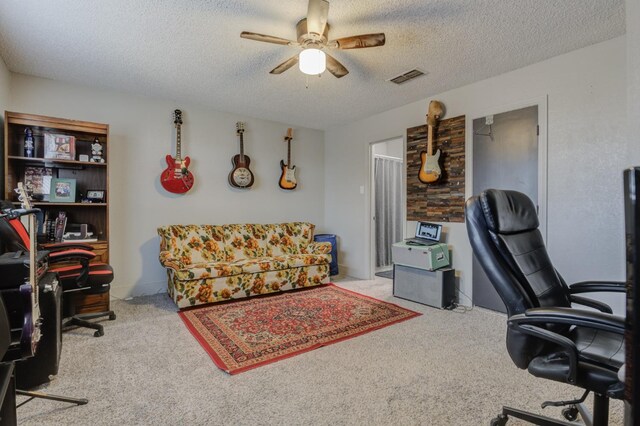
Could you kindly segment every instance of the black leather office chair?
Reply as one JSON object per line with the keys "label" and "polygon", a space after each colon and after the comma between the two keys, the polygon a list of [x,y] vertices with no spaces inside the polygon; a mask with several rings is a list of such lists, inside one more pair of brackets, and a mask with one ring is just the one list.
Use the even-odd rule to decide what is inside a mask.
{"label": "black leather office chair", "polygon": [[[508,318],[506,346],[512,360],[520,369],[526,369],[534,376],[574,385],[586,390],[581,399],[571,401],[545,402],[543,406],[570,406],[562,411],[567,420],[575,420],[579,411],[585,424],[602,425],[608,424],[609,398],[622,399],[624,387],[616,375],[624,360],[624,319],[613,315],[609,305],[577,295],[583,293],[608,291],[625,292],[624,283],[610,282],[584,282],[568,286],[552,265],[543,241],[534,204],[527,196],[519,192],[490,189],[467,201],[465,209],[468,234],[475,255],[506,306]],[[491,421],[491,425],[504,425],[510,416],[541,425],[566,425],[570,423],[503,406],[503,413]],[[591,390],[594,394],[593,418],[582,404]],[[571,308],[573,303],[597,308],[600,312]]]}

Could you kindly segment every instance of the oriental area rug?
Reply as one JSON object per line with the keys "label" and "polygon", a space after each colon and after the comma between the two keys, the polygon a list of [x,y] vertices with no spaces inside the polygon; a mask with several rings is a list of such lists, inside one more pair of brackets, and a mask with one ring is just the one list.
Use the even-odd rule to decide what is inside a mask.
{"label": "oriental area rug", "polygon": [[379,329],[421,315],[413,311],[329,284],[307,289],[184,310],[179,313],[185,324],[219,368],[230,374],[235,374]]}

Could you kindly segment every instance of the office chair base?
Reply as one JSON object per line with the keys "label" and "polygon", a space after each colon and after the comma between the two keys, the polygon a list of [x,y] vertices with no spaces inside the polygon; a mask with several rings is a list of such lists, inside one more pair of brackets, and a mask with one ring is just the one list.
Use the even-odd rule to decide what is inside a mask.
{"label": "office chair base", "polygon": [[[607,426],[609,415],[609,397],[594,393],[594,399],[593,416],[583,403],[574,404],[562,410],[562,414],[569,422],[555,419],[510,407],[504,406],[501,414],[491,420],[490,426],[506,426],[509,417],[517,418],[536,425],[543,426],[576,426],[580,425],[589,426]],[[577,415],[579,413],[583,423],[576,423]],[[567,401],[567,403],[578,402],[581,400]],[[580,399],[584,400],[588,392]]]}
{"label": "office chair base", "polygon": [[94,319],[103,317],[108,316],[108,319],[112,321],[116,319],[116,314],[112,311],[106,311],[108,312],[103,312],[91,314],[84,314],[73,316],[63,324],[63,328],[74,326],[88,328],[96,330],[94,334],[95,337],[100,337],[104,335],[104,327],[100,324],[88,321],[90,319]]}
{"label": "office chair base", "polygon": [[36,398],[57,401],[61,402],[65,402],[77,405],[85,405],[88,403],[88,399],[84,398],[74,398],[55,395],[38,392],[20,390],[16,390],[16,395],[20,395],[29,397],[27,400],[15,406],[17,408],[31,401]]}

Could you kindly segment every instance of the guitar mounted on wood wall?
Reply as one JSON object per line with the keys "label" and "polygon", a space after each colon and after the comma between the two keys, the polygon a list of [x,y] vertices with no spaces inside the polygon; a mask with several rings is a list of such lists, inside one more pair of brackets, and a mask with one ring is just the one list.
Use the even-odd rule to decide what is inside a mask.
{"label": "guitar mounted on wood wall", "polygon": [[167,168],[163,172],[161,176],[161,183],[164,189],[173,193],[180,194],[188,192],[192,187],[194,183],[194,179],[193,175],[188,169],[191,160],[188,156],[183,159],[181,156],[181,135],[182,113],[178,108],[174,112],[174,122],[177,134],[176,145],[176,158],[172,157],[170,154],[166,156]]}
{"label": "guitar mounted on wood wall", "polygon": [[237,122],[236,124],[237,134],[239,135],[240,143],[240,154],[236,154],[232,159],[233,168],[228,177],[230,185],[239,188],[248,188],[252,186],[254,182],[254,176],[249,168],[250,162],[250,157],[244,154],[244,144],[243,140],[244,126],[244,122]]}
{"label": "guitar mounted on wood wall", "polygon": [[292,135],[292,128],[288,128],[287,133],[284,138],[288,145],[287,148],[287,161],[286,165],[282,159],[280,162],[282,172],[280,177],[279,184],[280,188],[287,190],[294,190],[297,186],[297,181],[295,175],[295,165],[291,167],[291,142],[293,138]]}
{"label": "guitar mounted on wood wall", "polygon": [[420,155],[421,157],[421,163],[418,177],[421,182],[429,184],[437,182],[441,178],[442,172],[439,163],[441,152],[439,149],[433,155],[433,128],[437,125],[437,121],[443,116],[444,110],[444,105],[440,102],[434,100],[430,102],[427,116],[428,136],[427,151],[422,151]]}

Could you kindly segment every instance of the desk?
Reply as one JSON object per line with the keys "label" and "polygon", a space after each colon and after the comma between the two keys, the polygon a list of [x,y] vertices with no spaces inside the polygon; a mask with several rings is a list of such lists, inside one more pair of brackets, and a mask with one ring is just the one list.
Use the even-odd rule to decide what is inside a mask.
{"label": "desk", "polygon": [[444,264],[448,266],[450,257],[450,253],[446,244],[441,244],[430,246],[410,246],[403,242],[392,245],[392,253],[394,265],[393,296],[442,309],[449,306],[455,301],[455,269],[445,268],[433,270],[433,267]]}

